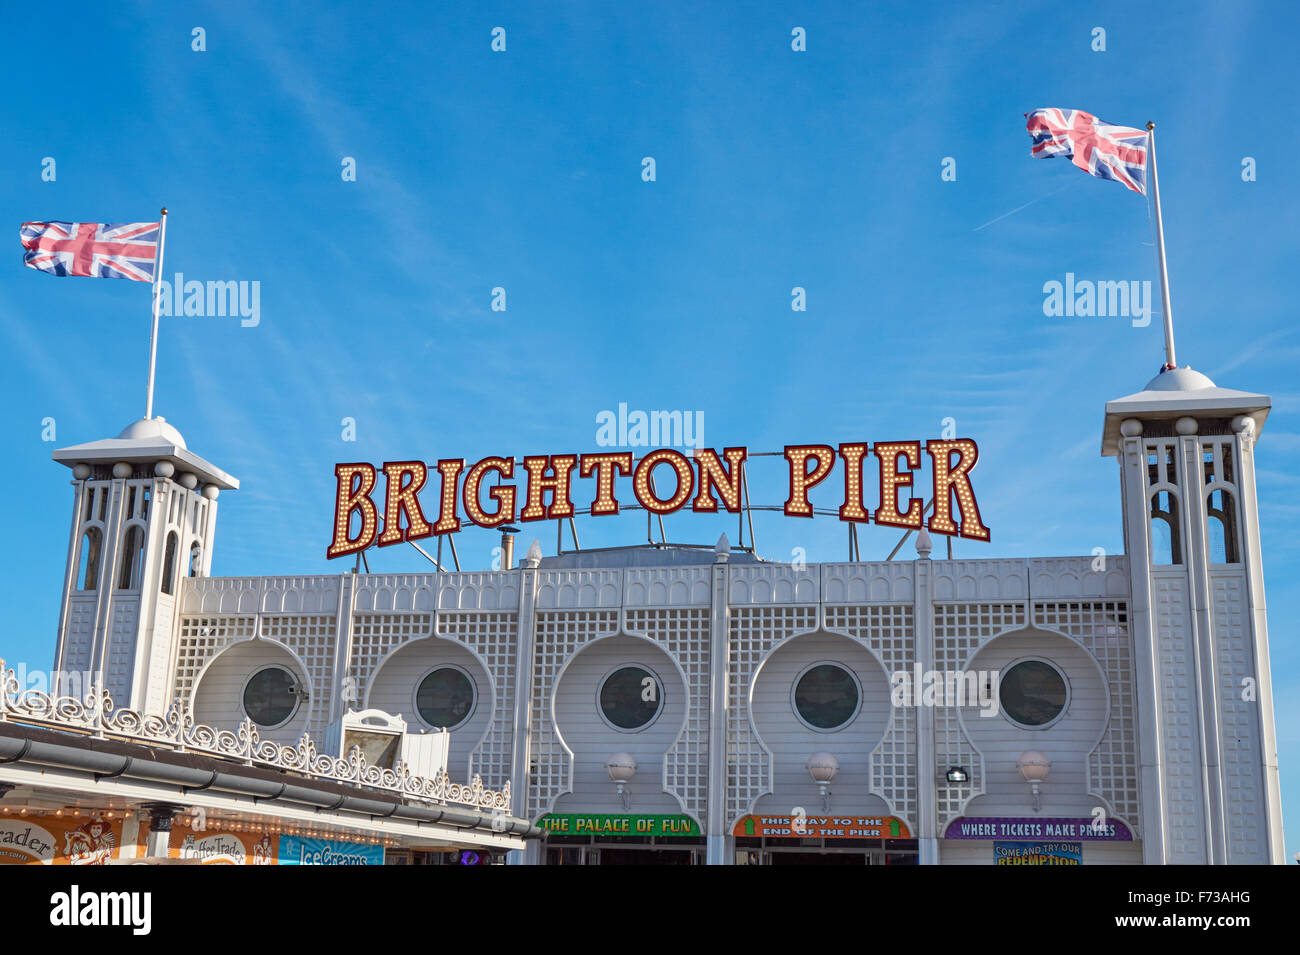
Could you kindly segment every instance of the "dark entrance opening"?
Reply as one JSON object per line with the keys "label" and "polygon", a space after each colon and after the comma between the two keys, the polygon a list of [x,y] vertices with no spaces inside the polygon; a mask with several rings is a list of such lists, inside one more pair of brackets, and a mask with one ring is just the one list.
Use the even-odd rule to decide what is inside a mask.
{"label": "dark entrance opening", "polygon": [[705,861],[705,840],[697,837],[570,836],[550,836],[543,851],[546,865],[702,865]]}
{"label": "dark entrance opening", "polygon": [[770,865],[851,865],[862,866],[865,861],[865,853],[849,853],[827,854],[812,852],[772,852]]}

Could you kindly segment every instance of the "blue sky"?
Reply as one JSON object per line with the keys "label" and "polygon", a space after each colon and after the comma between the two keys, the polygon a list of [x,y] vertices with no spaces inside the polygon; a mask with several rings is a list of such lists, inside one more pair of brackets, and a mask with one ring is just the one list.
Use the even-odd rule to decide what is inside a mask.
{"label": "blue sky", "polygon": [[[0,53],[8,86],[0,158],[0,220],[139,221],[170,207],[165,276],[260,282],[260,325],[229,318],[164,318],[160,338],[156,410],[182,429],[190,448],[241,479],[242,489],[222,495],[214,574],[339,573],[351,562],[328,562],[334,463],[595,450],[595,416],[618,407],[702,411],[706,444],[773,451],[788,443],[937,438],[947,416],[982,448],[975,483],[991,543],[956,542],[957,556],[1044,556],[1122,551],[1116,463],[1098,455],[1104,401],[1139,390],[1163,361],[1160,321],[1135,329],[1126,318],[1046,318],[1042,284],[1054,279],[1156,280],[1147,208],[1140,196],[1078,172],[1066,160],[1031,161],[1022,113],[1039,106],[1079,107],[1122,126],[1156,120],[1178,356],[1225,387],[1271,394],[1275,405],[1258,447],[1259,492],[1289,853],[1300,848],[1300,665],[1293,621],[1300,610],[1300,544],[1287,526],[1300,515],[1300,392],[1294,312],[1297,132],[1289,116],[1298,15],[1293,5],[1185,4],[649,4],[391,4],[382,17],[351,4],[91,6],[57,20],[32,6],[7,12]],[[144,412],[149,291],[138,283],[55,278],[22,268],[17,235],[0,277],[4,474],[10,524],[22,544],[4,564],[9,620],[0,655],[43,668],[52,655],[71,501],[67,471],[49,461],[52,448],[113,436]],[[842,560],[847,552],[843,524],[756,515],[758,550],[770,559]],[[631,543],[644,533],[643,515],[581,521],[583,546]],[[709,544],[736,521],[681,514],[665,519],[669,539]],[[497,534],[470,528],[457,541],[465,567],[489,567]],[[772,463],[751,470],[753,501],[780,504],[786,474]],[[423,558],[406,545],[369,553],[374,571],[424,571]],[[898,535],[870,525],[860,535],[864,558],[884,559]],[[543,523],[521,534],[552,551],[555,531]],[[807,289],[807,312],[790,310],[792,287]],[[794,26],[807,29],[807,52],[790,50]],[[489,49],[494,26],[506,28],[506,53]],[[507,311],[491,310],[491,289],[506,289]],[[1256,159],[1257,181],[1242,181],[1243,157]],[[641,180],[644,156],[656,159],[656,182]],[[191,50],[193,27],[206,30],[206,52]],[[356,159],[356,182],[341,179],[343,157]],[[956,159],[956,181],[941,180],[943,157]],[[43,418],[56,420],[56,442],[42,442]],[[56,181],[41,181],[43,158],[55,158]],[[344,417],[356,419],[356,442],[342,441]],[[1106,29],[1106,51],[1091,50],[1094,27]]]}

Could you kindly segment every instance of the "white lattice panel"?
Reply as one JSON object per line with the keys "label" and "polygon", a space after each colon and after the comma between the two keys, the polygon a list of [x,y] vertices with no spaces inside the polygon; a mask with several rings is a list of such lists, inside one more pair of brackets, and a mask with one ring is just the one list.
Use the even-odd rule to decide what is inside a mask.
{"label": "white lattice panel", "polygon": [[1028,560],[1033,599],[1040,600],[1056,598],[1101,597],[1128,598],[1129,591],[1128,561],[1126,557],[1101,554],[1094,557],[1075,557],[1032,559]]}
{"label": "white lattice panel", "polygon": [[616,633],[619,625],[619,611],[611,609],[580,611],[538,611],[536,615],[532,701],[533,740],[532,745],[533,770],[528,809],[529,818],[535,820],[549,810],[555,799],[571,789],[572,757],[560,740],[552,717],[550,703],[558,675],[565,664],[579,649],[595,639]]}
{"label": "white lattice panel", "polygon": [[[1268,862],[1268,850],[1259,735],[1258,682],[1244,596],[1244,579],[1239,572],[1211,575],[1212,601],[1217,658],[1216,679],[1220,704],[1220,722],[1224,809],[1227,814],[1229,864],[1264,864]],[[1247,677],[1256,688],[1250,699],[1243,699]]]}
{"label": "white lattice panel", "polygon": [[628,607],[659,606],[681,607],[686,606],[708,606],[710,602],[711,573],[709,567],[696,567],[630,568],[624,571],[624,583],[623,604]]}
{"label": "white lattice panel", "polygon": [[622,571],[615,569],[594,570],[590,569],[540,570],[537,575],[536,608],[541,609],[573,609],[614,608],[619,606],[623,586]]}
{"label": "white lattice panel", "polygon": [[855,604],[912,602],[914,595],[914,566],[912,561],[901,560],[865,563],[820,564],[822,579],[822,600],[826,603],[850,603]]}
{"label": "white lattice panel", "polygon": [[[826,629],[851,637],[867,646],[880,661],[887,674],[908,670],[916,658],[914,614],[912,605],[876,605],[872,606],[831,606],[826,609]],[[884,737],[871,754],[871,791],[886,800],[893,813],[915,827],[917,782],[915,774],[915,755],[917,748],[916,711],[914,707],[892,707],[891,720]]]}
{"label": "white lattice panel", "polygon": [[749,812],[755,800],[772,789],[772,755],[753,731],[749,706],[749,688],[761,662],[777,644],[796,634],[815,631],[818,625],[818,608],[814,606],[770,607],[733,607],[730,614],[730,637],[731,643],[727,717],[727,805],[728,823]]}
{"label": "white lattice panel", "polygon": [[1196,707],[1195,674],[1188,623],[1186,582],[1179,571],[1178,576],[1153,574],[1155,604],[1154,613],[1160,660],[1158,691],[1162,697],[1161,722],[1164,790],[1166,800],[1165,813],[1170,863],[1202,864],[1206,862],[1200,756],[1200,721]]}
{"label": "white lattice panel", "polygon": [[816,602],[820,595],[820,573],[817,565],[800,564],[762,563],[733,565],[729,570],[729,603],[733,606]]}
{"label": "white lattice panel", "polygon": [[437,608],[448,610],[503,610],[518,613],[520,570],[499,572],[461,572],[430,575],[429,579],[434,583],[437,589]]}
{"label": "white lattice panel", "polygon": [[643,636],[657,644],[675,660],[685,673],[688,691],[686,720],[682,733],[665,755],[665,789],[678,797],[687,812],[706,826],[707,810],[709,690],[710,613],[707,609],[627,610],[626,627],[628,633]]}
{"label": "white lattice panel", "polygon": [[139,622],[139,596],[121,596],[114,597],[112,605],[113,624],[108,639],[108,648],[104,662],[104,685],[114,700],[128,701],[131,697],[129,691],[133,673]]}
{"label": "white lattice panel", "polygon": [[360,611],[430,611],[434,609],[439,576],[435,574],[406,575],[367,574],[356,576],[356,597],[355,610]]}
{"label": "white lattice panel", "polygon": [[95,617],[97,594],[93,592],[82,596],[74,596],[69,599],[68,621],[66,629],[66,645],[64,650],[63,669],[68,672],[89,672],[92,661],[93,622]]}
{"label": "white lattice panel", "polygon": [[407,643],[433,635],[434,617],[432,613],[409,612],[405,613],[396,612],[384,613],[355,612],[352,621],[352,645],[349,671],[356,685],[358,705],[366,701],[370,682],[380,665],[394,649]]}
{"label": "white lattice panel", "polygon": [[1126,601],[1098,601],[1094,602],[1035,602],[1035,621],[1042,627],[1069,635],[1079,641],[1096,660],[1103,673],[1109,701],[1109,723],[1099,742],[1090,754],[1088,763],[1089,791],[1107,801],[1114,812],[1140,837],[1139,773],[1132,643]]}
{"label": "white lattice panel", "polygon": [[260,609],[264,578],[254,577],[181,577],[181,605],[183,614],[233,614],[256,613]]}
{"label": "white lattice panel", "polygon": [[263,578],[261,609],[267,613],[301,613],[334,612],[338,608],[340,580],[339,576],[309,576],[305,577],[277,577]]}
{"label": "white lattice panel", "polygon": [[487,670],[494,689],[494,707],[488,731],[470,757],[470,774],[480,774],[489,785],[501,786],[510,779],[513,742],[513,719],[515,702],[518,613],[444,613],[437,616],[437,636],[459,643],[477,654]]}
{"label": "white lattice panel", "polygon": [[191,706],[195,679],[206,663],[220,652],[234,643],[251,638],[255,632],[256,616],[223,616],[183,614],[180,623],[180,637],[176,667],[174,698],[183,700]]}
{"label": "white lattice panel", "polygon": [[329,705],[336,689],[333,670],[334,648],[337,641],[334,614],[303,614],[298,615],[264,615],[260,622],[260,636],[265,639],[278,642],[297,655],[306,669],[311,691],[307,730],[314,735],[321,735],[329,721]]}
{"label": "white lattice panel", "polygon": [[[934,612],[935,668],[941,672],[962,672],[975,651],[993,637],[1024,625],[1025,611],[1023,603],[996,603],[992,604],[935,604]],[[965,783],[947,783],[939,787],[936,799],[939,832],[943,832],[969,799],[984,791],[983,759],[966,734],[956,706],[935,706],[935,778],[942,778],[950,766],[962,766],[969,770],[969,780]],[[978,568],[963,567],[953,573],[953,581],[967,578],[979,582]],[[1024,561],[954,562],[969,565],[1004,564],[1018,566],[1023,576]],[[950,562],[935,562],[936,578],[941,567]],[[1007,568],[1003,567],[1002,578],[1006,576]]]}
{"label": "white lattice panel", "polygon": [[1025,598],[1027,586],[1027,562],[1022,559],[998,559],[994,560],[975,560],[933,561],[931,571],[933,578],[934,600],[1020,600]]}

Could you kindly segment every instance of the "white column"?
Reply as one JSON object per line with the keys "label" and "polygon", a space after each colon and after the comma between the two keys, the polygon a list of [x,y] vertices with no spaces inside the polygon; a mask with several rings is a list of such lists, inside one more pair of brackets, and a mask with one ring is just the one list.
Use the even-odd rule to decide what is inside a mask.
{"label": "white column", "polygon": [[1252,638],[1258,707],[1260,715],[1260,747],[1264,778],[1263,783],[1270,864],[1288,864],[1284,844],[1275,723],[1268,641],[1268,632],[1260,539],[1260,530],[1254,462],[1255,421],[1247,415],[1232,420],[1237,437],[1235,446],[1238,452],[1242,558],[1246,574],[1249,615]]}
{"label": "white column", "polygon": [[[535,603],[540,561],[540,549],[531,546],[519,569],[519,603],[515,676],[513,742],[511,768],[512,812],[516,817],[529,818],[529,801],[532,783],[530,776],[531,752],[532,681],[534,665]],[[526,850],[513,850],[507,853],[507,865],[538,864],[540,848],[533,840]]]}
{"label": "white column", "polygon": [[126,485],[133,469],[130,464],[120,462],[113,465],[113,477],[108,492],[110,496],[106,512],[99,584],[96,599],[96,609],[92,632],[92,649],[90,665],[91,680],[99,691],[103,689],[107,680],[106,666],[108,645],[112,637],[112,603],[122,550],[122,540],[127,498]]}
{"label": "white column", "polygon": [[123,822],[122,841],[119,851],[119,858],[126,859],[133,859],[137,857],[137,843],[139,834],[140,818],[141,814],[134,811],[128,811]]}
{"label": "white column", "polygon": [[1121,493],[1128,551],[1131,595],[1129,617],[1134,649],[1136,683],[1141,819],[1144,864],[1161,865],[1166,863],[1162,750],[1162,716],[1157,681],[1160,670],[1154,617],[1151,606],[1149,515],[1146,493],[1146,459],[1142,438],[1142,423],[1136,419],[1128,419],[1121,423],[1121,438],[1118,458],[1121,471]]}
{"label": "white column", "polygon": [[734,840],[727,830],[727,736],[729,669],[728,550],[720,545],[711,572],[710,659],[709,669],[710,691],[710,705],[706,826],[706,865],[734,865]]}
{"label": "white column", "polygon": [[[337,637],[333,670],[333,683],[326,724],[332,724],[343,716],[344,710],[342,699],[343,682],[349,674],[353,637],[353,621],[357,583],[355,573],[348,571],[340,574],[339,593],[336,611],[336,631]],[[360,711],[364,706],[365,700],[358,699],[351,705]],[[436,608],[434,615],[436,633]],[[436,603],[436,590],[435,586],[435,607]]]}
{"label": "white column", "polygon": [[1218,698],[1216,685],[1217,661],[1207,561],[1204,479],[1198,424],[1194,418],[1184,417],[1177,420],[1181,476],[1180,485],[1183,489],[1184,565],[1187,574],[1198,706],[1205,815],[1206,859],[1211,864],[1227,864],[1226,825],[1222,789]]}
{"label": "white column", "polygon": [[[79,563],[82,536],[81,531],[87,490],[86,485],[86,478],[77,478],[72,482],[74,489],[74,507],[63,589],[62,593],[54,668],[57,680],[63,669],[70,599],[72,593],[76,591],[78,578],[84,572]],[[60,691],[52,682],[52,693],[58,695]],[[101,538],[101,552],[104,545]],[[77,468],[87,467],[78,464]]]}
{"label": "white column", "polygon": [[[935,755],[935,710],[933,706],[913,705],[917,721],[916,732],[917,745],[916,762],[918,863],[922,865],[936,865],[940,863],[936,787],[940,785]],[[923,674],[935,669],[932,595],[933,587],[932,564],[927,556],[914,560],[914,654]],[[913,704],[920,704],[920,686],[913,689]]]}

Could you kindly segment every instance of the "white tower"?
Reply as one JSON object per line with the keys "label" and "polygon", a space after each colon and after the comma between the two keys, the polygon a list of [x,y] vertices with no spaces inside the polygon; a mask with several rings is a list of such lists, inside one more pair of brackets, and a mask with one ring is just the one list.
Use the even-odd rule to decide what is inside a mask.
{"label": "white tower", "polygon": [[1282,825],[1253,451],[1271,404],[1269,397],[1216,387],[1207,377],[1186,367],[1161,372],[1141,392],[1107,403],[1102,453],[1119,457],[1126,548],[1131,572],[1131,609],[1140,739],[1143,862],[1206,864],[1283,863]]}
{"label": "white tower", "polygon": [[161,713],[169,701],[175,605],[181,576],[206,576],[210,569],[219,489],[237,489],[239,481],[187,450],[182,434],[160,417],[133,422],[116,438],[55,450],[52,459],[73,469],[74,507],[58,631],[55,665],[65,692],[84,694],[89,682],[108,688],[115,706]]}

